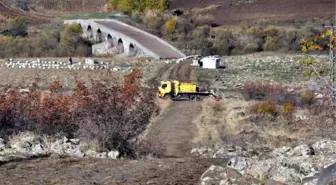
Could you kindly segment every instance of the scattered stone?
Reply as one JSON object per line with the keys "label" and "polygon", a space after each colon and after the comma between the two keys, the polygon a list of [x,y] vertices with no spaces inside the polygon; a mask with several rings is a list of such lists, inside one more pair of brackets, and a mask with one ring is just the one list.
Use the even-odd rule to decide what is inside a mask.
{"label": "scattered stone", "polygon": [[191,150],[191,154],[195,156],[200,157],[211,158],[214,154],[214,150],[210,148],[204,147],[200,148],[195,148]]}
{"label": "scattered stone", "polygon": [[95,151],[90,150],[85,152],[85,156],[91,157],[94,158],[107,158],[107,153],[105,152],[99,153]]}

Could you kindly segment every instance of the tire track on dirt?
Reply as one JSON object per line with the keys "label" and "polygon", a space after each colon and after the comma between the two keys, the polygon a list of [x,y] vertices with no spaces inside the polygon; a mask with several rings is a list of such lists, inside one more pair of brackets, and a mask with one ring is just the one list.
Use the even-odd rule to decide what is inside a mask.
{"label": "tire track on dirt", "polygon": [[[193,122],[194,118],[201,112],[201,106],[200,102],[178,101],[172,101],[169,105],[156,119],[152,121],[151,125],[147,132],[146,139],[149,140],[158,142],[164,148],[163,155],[165,157],[178,157],[182,158],[188,156],[192,148],[192,143],[193,137],[196,132],[196,128]],[[179,63],[172,64],[159,78],[162,80],[177,80],[185,82],[190,82],[190,76],[192,69],[189,62],[183,62]],[[171,101],[169,100],[163,100],[166,101]]]}

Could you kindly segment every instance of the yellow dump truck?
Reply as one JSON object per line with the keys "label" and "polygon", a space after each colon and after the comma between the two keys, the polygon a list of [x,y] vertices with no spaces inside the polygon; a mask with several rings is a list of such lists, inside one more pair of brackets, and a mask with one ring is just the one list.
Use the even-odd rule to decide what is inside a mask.
{"label": "yellow dump truck", "polygon": [[206,97],[212,97],[216,99],[220,99],[220,95],[216,93],[212,90],[208,91],[209,90],[203,90],[195,84],[193,83],[182,82],[175,80],[171,80],[169,81],[161,81],[161,83],[159,87],[158,88],[158,96],[159,98],[176,100],[188,100],[199,101],[205,98]]}

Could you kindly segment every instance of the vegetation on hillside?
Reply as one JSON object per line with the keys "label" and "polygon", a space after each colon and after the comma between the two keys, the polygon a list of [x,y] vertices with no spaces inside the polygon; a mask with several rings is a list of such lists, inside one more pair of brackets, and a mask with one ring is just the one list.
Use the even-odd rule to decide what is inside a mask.
{"label": "vegetation on hillside", "polygon": [[128,13],[129,14],[137,12],[143,12],[147,10],[158,10],[162,12],[167,9],[168,9],[168,0],[110,0],[105,6],[105,11],[109,11],[116,10],[120,11],[124,13]]}
{"label": "vegetation on hillside", "polygon": [[81,28],[78,24],[57,26],[51,25],[50,24],[51,28],[45,27],[47,28],[37,29],[35,28],[28,32],[28,25],[24,19],[15,19],[7,24],[4,29],[0,33],[0,58],[19,57],[57,57],[80,56],[91,56],[91,44],[87,41],[81,37],[82,32]]}
{"label": "vegetation on hillside", "polygon": [[186,54],[217,55],[226,55],[243,54],[264,51],[290,51],[301,52],[301,43],[305,40],[314,38],[314,36],[323,32],[322,28],[315,27],[311,24],[307,24],[299,27],[290,28],[273,25],[266,21],[260,21],[256,24],[244,24],[234,27],[223,27],[215,24],[215,18],[209,14],[190,14],[187,12],[182,16],[175,16],[157,11],[146,11],[142,17],[143,22],[149,31],[168,40]]}

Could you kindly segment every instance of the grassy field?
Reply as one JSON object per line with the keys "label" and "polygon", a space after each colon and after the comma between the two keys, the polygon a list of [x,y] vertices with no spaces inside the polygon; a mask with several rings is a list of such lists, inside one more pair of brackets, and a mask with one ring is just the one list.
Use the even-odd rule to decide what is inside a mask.
{"label": "grassy field", "polygon": [[[309,79],[305,70],[297,61],[301,56],[300,55],[288,54],[261,53],[253,54],[237,56],[222,57],[222,64],[227,68],[223,69],[206,69],[196,68],[192,74],[193,80],[214,88],[216,84],[222,89],[235,89],[241,87],[246,81],[253,80],[274,83],[281,83],[297,87],[301,86],[310,80],[316,80],[315,76]],[[318,68],[319,71],[324,72],[328,69],[328,63],[327,59],[321,59]],[[326,73],[321,73],[321,75],[326,75]]]}

